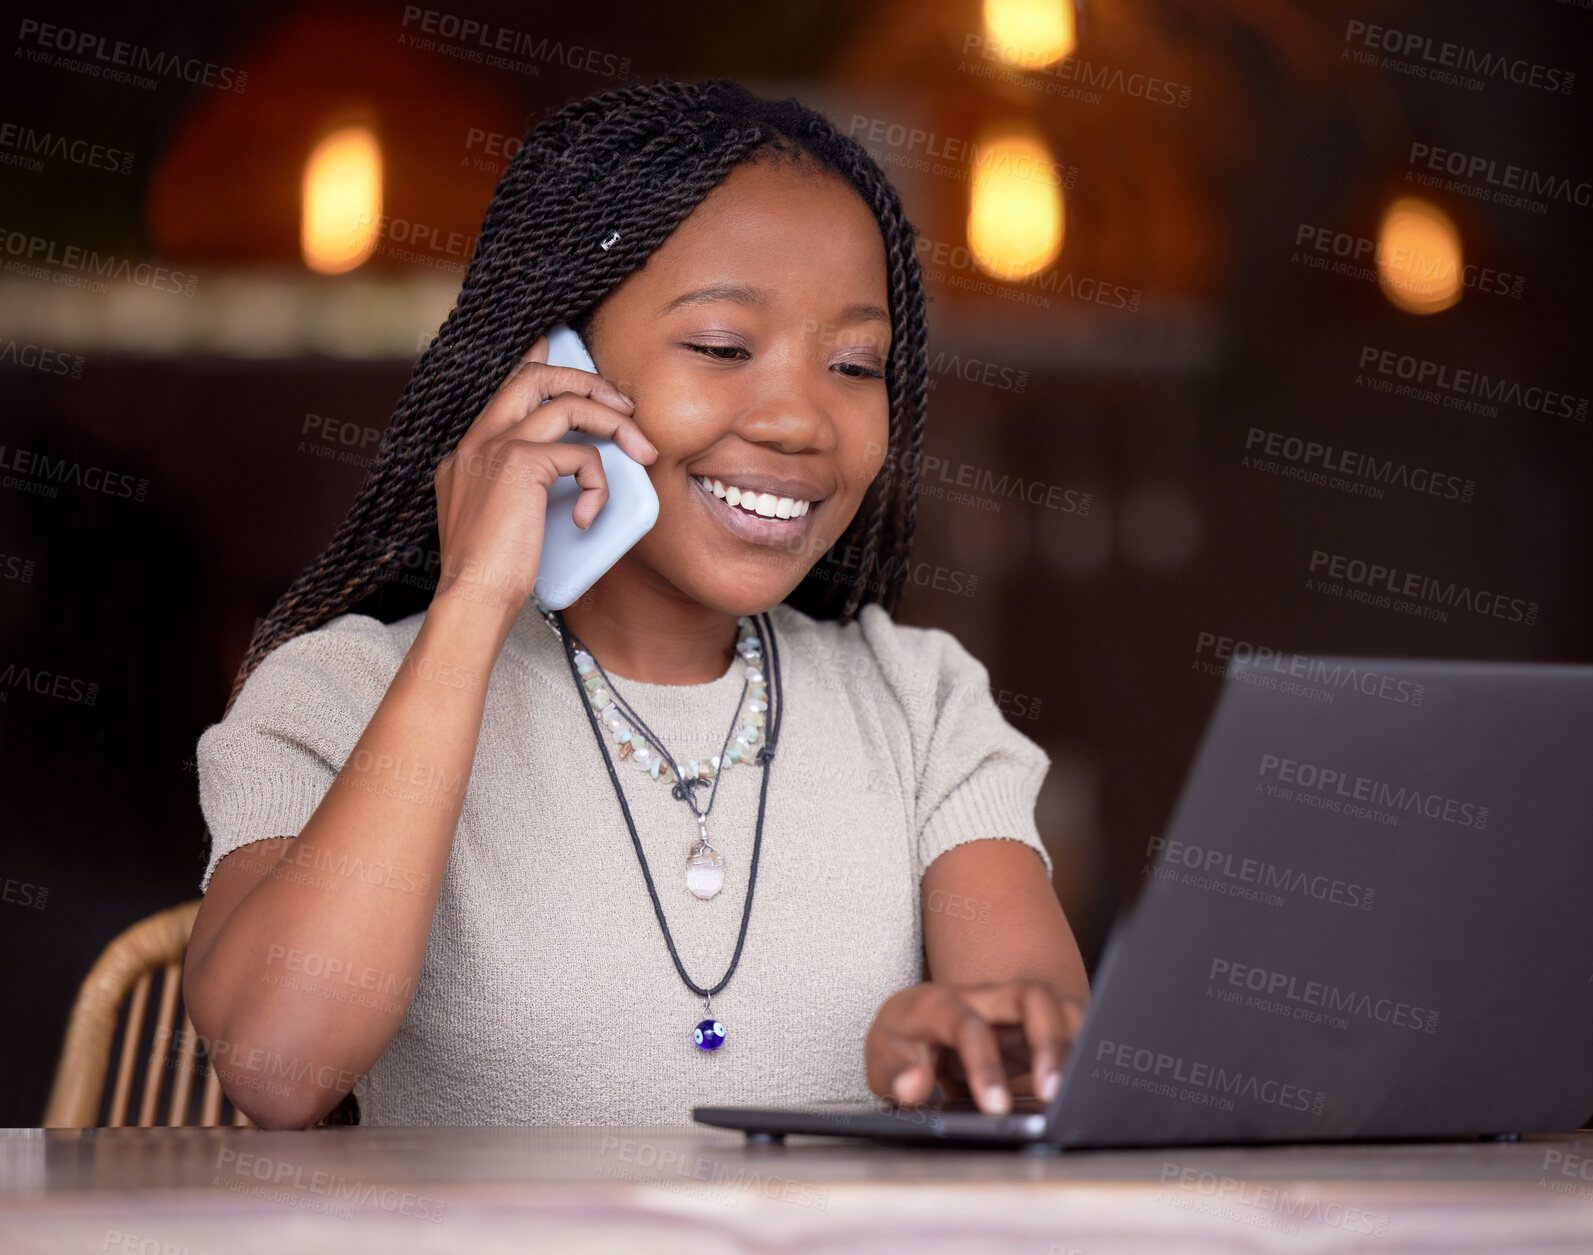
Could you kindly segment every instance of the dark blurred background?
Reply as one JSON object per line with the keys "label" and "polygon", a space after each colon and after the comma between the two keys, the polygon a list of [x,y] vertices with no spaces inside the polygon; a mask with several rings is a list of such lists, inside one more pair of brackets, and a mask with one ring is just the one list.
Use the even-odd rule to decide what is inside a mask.
{"label": "dark blurred background", "polygon": [[[134,920],[195,895],[208,850],[192,762],[198,734],[218,719],[255,622],[322,547],[351,502],[411,367],[450,307],[495,182],[528,128],[564,102],[639,78],[731,76],[766,94],[798,96],[866,144],[896,182],[923,240],[934,378],[914,572],[901,619],[950,629],[988,666],[999,704],[1055,761],[1038,808],[1062,899],[1092,965],[1167,815],[1233,649],[1589,662],[1589,288],[1588,7],[1582,4],[1265,0],[796,0],[583,6],[491,2],[7,6],[0,131],[0,976],[6,989],[0,1124],[38,1123],[75,986],[107,942]],[[1403,609],[1319,589],[1334,560],[1430,576],[1442,590]]]}

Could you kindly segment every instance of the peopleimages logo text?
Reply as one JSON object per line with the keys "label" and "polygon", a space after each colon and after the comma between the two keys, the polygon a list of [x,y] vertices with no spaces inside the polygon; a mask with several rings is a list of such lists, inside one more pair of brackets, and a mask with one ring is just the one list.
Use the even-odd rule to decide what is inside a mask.
{"label": "peopleimages logo text", "polygon": [[1296,868],[1284,867],[1252,858],[1236,858],[1231,852],[1153,836],[1148,843],[1147,853],[1152,855],[1165,850],[1160,864],[1167,868],[1188,868],[1207,877],[1217,877],[1266,890],[1279,890],[1318,900],[1368,911],[1374,908],[1375,888]]}
{"label": "peopleimages logo text", "polygon": [[43,156],[88,168],[126,174],[131,171],[135,155],[130,151],[108,147],[101,143],[45,131],[11,121],[0,122],[0,148],[31,158]]}
{"label": "peopleimages logo text", "polygon": [[248,80],[248,72],[168,51],[160,51],[122,40],[109,39],[105,35],[25,18],[20,21],[17,34],[19,49],[31,45],[41,50],[83,59],[98,71],[102,66],[163,76],[230,91],[243,92]]}
{"label": "peopleimages logo text", "polygon": [[309,1170],[296,1163],[232,1149],[223,1149],[218,1154],[217,1169],[227,1167],[237,1176],[254,1178],[272,1186],[377,1208],[423,1221],[440,1222],[445,1216],[446,1204],[438,1199],[389,1186],[352,1181],[324,1170]]}
{"label": "peopleimages logo text", "polygon": [[1396,811],[1420,813],[1428,818],[1465,827],[1486,828],[1489,814],[1488,807],[1407,786],[1398,786],[1338,769],[1263,753],[1257,774],[1294,786]]}
{"label": "peopleimages logo text", "polygon": [[1471,501],[1475,488],[1475,481],[1428,467],[1414,466],[1391,458],[1381,460],[1370,454],[1251,426],[1247,432],[1244,448],[1249,453],[1259,451],[1267,456],[1320,472],[1317,478],[1338,474],[1377,485],[1397,487],[1450,500]]}
{"label": "peopleimages logo text", "polygon": [[411,28],[489,54],[483,63],[493,68],[514,68],[513,64],[491,54],[503,53],[561,65],[566,68],[622,79],[630,74],[631,58],[577,44],[566,45],[563,40],[486,22],[416,5],[404,5],[401,25],[407,32]]}
{"label": "peopleimages logo text", "polygon": [[1501,404],[1508,404],[1547,416],[1572,418],[1580,422],[1586,422],[1589,406],[1588,399],[1536,385],[1530,385],[1472,370],[1454,369],[1445,364],[1388,349],[1366,345],[1360,350],[1359,369],[1402,380],[1419,387],[1426,387]]}
{"label": "peopleimages logo text", "polygon": [[1096,1065],[1104,1063],[1151,1078],[1165,1089],[1174,1090],[1177,1083],[1239,1098],[1244,1098],[1290,1109],[1321,1114],[1328,1100],[1326,1093],[1237,1070],[1231,1071],[1218,1065],[1197,1061],[1191,1062],[1182,1057],[1103,1039],[1097,1044]]}
{"label": "peopleimages logo text", "polygon": [[1314,549],[1308,566],[1312,575],[1323,574],[1351,585],[1380,590],[1388,594],[1452,608],[1466,609],[1481,615],[1532,626],[1536,624],[1539,610],[1538,603],[1423,575],[1415,572],[1402,572],[1397,568]]}
{"label": "peopleimages logo text", "polygon": [[1225,666],[1229,659],[1267,669],[1278,675],[1322,684],[1340,690],[1348,688],[1370,697],[1420,707],[1425,695],[1425,684],[1385,674],[1373,668],[1358,666],[1352,661],[1332,660],[1300,654],[1281,652],[1270,647],[1201,630],[1197,635],[1195,654],[1199,657],[1209,651]]}
{"label": "peopleimages logo text", "polygon": [[1593,203],[1593,184],[1584,179],[1573,182],[1569,177],[1547,174],[1528,168],[1500,162],[1490,157],[1437,147],[1417,141],[1411,144],[1407,164],[1424,166],[1427,170],[1487,184],[1503,190],[1520,192],[1527,197],[1540,197],[1546,200],[1561,200],[1584,208]]}
{"label": "peopleimages logo text", "polygon": [[1311,223],[1299,223],[1294,243],[1297,249],[1336,256],[1347,261],[1380,267],[1387,273],[1386,281],[1397,287],[1452,284],[1457,277],[1462,286],[1480,293],[1520,299],[1524,293],[1525,277],[1473,262],[1457,265],[1454,251],[1434,247],[1431,252],[1401,242],[1387,243],[1381,238],[1376,239]]}
{"label": "peopleimages logo text", "polygon": [[1329,1012],[1361,1016],[1380,1022],[1429,1033],[1436,1032],[1439,1016],[1438,1011],[1389,998],[1376,998],[1365,992],[1347,991],[1331,983],[1315,980],[1300,980],[1297,976],[1221,957],[1212,957],[1207,979],[1214,984],[1223,984],[1271,999],[1283,999]]}
{"label": "peopleimages logo text", "polygon": [[1453,71],[1501,80],[1550,92],[1570,94],[1574,87],[1576,72],[1545,65],[1523,58],[1488,52],[1447,41],[1436,41],[1428,35],[1350,19],[1344,35],[1344,42]]}
{"label": "peopleimages logo text", "polygon": [[978,142],[939,134],[914,126],[876,117],[853,114],[848,135],[858,141],[879,144],[910,154],[921,149],[925,157],[972,168],[981,176],[1002,174],[1059,187],[1070,186],[1076,173],[1058,162],[1039,159],[1026,153],[1015,153],[1003,148],[981,147]]}
{"label": "peopleimages logo text", "polygon": [[112,254],[102,256],[97,250],[74,244],[61,245],[56,241],[22,231],[0,228],[0,251],[32,266],[56,266],[110,280],[123,280],[155,290],[192,296],[196,289],[198,275],[147,262],[138,262]]}
{"label": "peopleimages logo text", "polygon": [[0,472],[12,472],[20,476],[32,476],[42,482],[58,485],[70,485],[116,497],[142,502],[147,496],[148,480],[126,473],[110,471],[98,466],[88,466],[67,457],[53,458],[47,454],[0,444]]}

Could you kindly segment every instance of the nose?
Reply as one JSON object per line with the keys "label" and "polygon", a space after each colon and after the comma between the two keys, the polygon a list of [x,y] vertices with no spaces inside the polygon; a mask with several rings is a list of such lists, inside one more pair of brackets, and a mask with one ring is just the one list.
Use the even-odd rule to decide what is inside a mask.
{"label": "nose", "polygon": [[836,418],[830,407],[822,365],[815,365],[811,353],[803,353],[800,337],[795,337],[791,346],[781,351],[764,353],[755,369],[744,373],[747,389],[734,427],[738,435],[752,443],[770,445],[785,453],[828,453],[836,447],[838,440]]}

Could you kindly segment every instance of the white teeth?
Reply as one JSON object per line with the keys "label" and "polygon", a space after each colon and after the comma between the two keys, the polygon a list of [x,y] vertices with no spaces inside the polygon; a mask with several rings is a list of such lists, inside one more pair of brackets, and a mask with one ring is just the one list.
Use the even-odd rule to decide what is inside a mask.
{"label": "white teeth", "polygon": [[725,484],[721,481],[703,476],[696,476],[698,482],[731,505],[763,517],[787,519],[799,518],[808,513],[811,501],[790,497],[777,497],[769,493],[759,493]]}

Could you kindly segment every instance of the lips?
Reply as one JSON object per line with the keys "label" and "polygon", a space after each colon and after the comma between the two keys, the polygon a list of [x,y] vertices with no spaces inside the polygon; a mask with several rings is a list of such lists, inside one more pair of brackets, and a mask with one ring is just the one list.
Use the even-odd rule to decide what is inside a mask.
{"label": "lips", "polygon": [[732,506],[708,489],[704,488],[700,480],[691,476],[693,492],[704,501],[704,505],[726,528],[740,539],[753,544],[788,548],[794,538],[804,537],[811,529],[818,503],[801,516],[787,519],[765,517],[751,513],[738,506]]}

